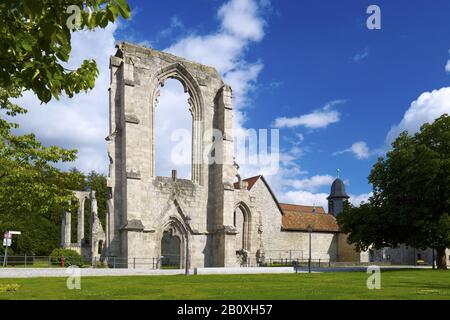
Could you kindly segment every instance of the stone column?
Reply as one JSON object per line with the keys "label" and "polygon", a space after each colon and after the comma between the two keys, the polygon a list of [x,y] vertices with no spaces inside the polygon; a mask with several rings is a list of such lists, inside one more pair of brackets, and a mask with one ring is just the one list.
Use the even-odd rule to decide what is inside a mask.
{"label": "stone column", "polygon": [[215,263],[217,266],[230,267],[237,265],[236,252],[236,231],[233,225],[234,203],[234,167],[233,154],[234,144],[232,132],[232,89],[228,86],[223,86],[219,93],[218,106],[218,129],[222,131],[223,135],[220,148],[220,152],[218,161],[220,161],[216,166],[216,191],[220,194],[217,198],[215,223],[216,227],[216,248],[220,249],[216,252]]}
{"label": "stone column", "polygon": [[69,246],[71,243],[71,212],[69,211],[63,213],[65,217],[64,220],[65,221],[64,228],[64,244],[65,246]]}
{"label": "stone column", "polygon": [[71,244],[71,213],[66,211],[64,211],[62,215],[61,230],[61,247],[66,247]]}

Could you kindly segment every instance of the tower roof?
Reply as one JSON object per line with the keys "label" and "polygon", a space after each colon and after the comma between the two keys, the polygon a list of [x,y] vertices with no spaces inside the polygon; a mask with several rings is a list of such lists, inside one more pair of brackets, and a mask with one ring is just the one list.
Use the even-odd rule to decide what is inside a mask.
{"label": "tower roof", "polygon": [[331,191],[330,195],[327,199],[339,198],[343,198],[348,199],[349,197],[346,192],[344,182],[339,178],[337,178],[333,183],[331,187]]}

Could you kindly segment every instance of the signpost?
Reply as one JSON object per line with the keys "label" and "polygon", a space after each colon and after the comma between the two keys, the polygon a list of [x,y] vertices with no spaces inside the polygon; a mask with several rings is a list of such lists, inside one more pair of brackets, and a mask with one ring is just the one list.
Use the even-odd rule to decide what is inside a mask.
{"label": "signpost", "polygon": [[6,267],[7,265],[7,257],[8,247],[10,247],[12,242],[12,236],[15,235],[19,235],[22,233],[19,231],[8,231],[4,233],[3,245],[5,248],[5,252],[4,256],[3,267]]}

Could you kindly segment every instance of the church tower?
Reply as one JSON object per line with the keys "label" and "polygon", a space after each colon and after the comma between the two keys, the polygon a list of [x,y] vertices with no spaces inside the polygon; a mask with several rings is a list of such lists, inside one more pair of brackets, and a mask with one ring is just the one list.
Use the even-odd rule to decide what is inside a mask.
{"label": "church tower", "polygon": [[346,200],[350,199],[345,190],[345,185],[343,181],[339,178],[339,169],[338,171],[338,176],[331,186],[331,191],[330,196],[326,199],[328,199],[328,210],[329,214],[331,214],[335,217],[337,217],[342,211],[343,213],[345,199]]}

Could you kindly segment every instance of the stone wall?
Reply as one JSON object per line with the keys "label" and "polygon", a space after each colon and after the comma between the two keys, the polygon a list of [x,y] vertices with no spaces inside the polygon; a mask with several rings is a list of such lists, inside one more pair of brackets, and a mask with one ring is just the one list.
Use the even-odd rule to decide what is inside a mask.
{"label": "stone wall", "polygon": [[[261,237],[261,246],[265,255],[265,259],[278,259],[281,257],[284,259],[308,259],[309,255],[309,236],[308,232],[298,232],[282,231],[281,218],[282,214],[265,183],[260,178],[251,189],[250,194],[254,197],[257,209],[261,217],[261,226],[262,230]],[[321,233],[313,232],[311,242],[312,253],[311,258],[314,259],[330,260],[335,261],[337,256],[337,234],[333,233]]]}
{"label": "stone wall", "polygon": [[338,252],[337,261],[340,262],[364,262],[362,261],[361,260],[361,252],[360,252],[356,250],[354,245],[352,245],[347,242],[348,236],[348,235],[341,233],[340,233],[337,238],[338,242],[337,244]]}
{"label": "stone wall", "polygon": [[404,245],[400,245],[399,247],[395,248],[391,248],[387,247],[382,249],[369,251],[369,262],[385,262],[390,263],[396,265],[415,265],[419,259],[419,257],[428,265],[432,265],[433,257],[433,253],[431,249],[427,249],[423,250]]}

